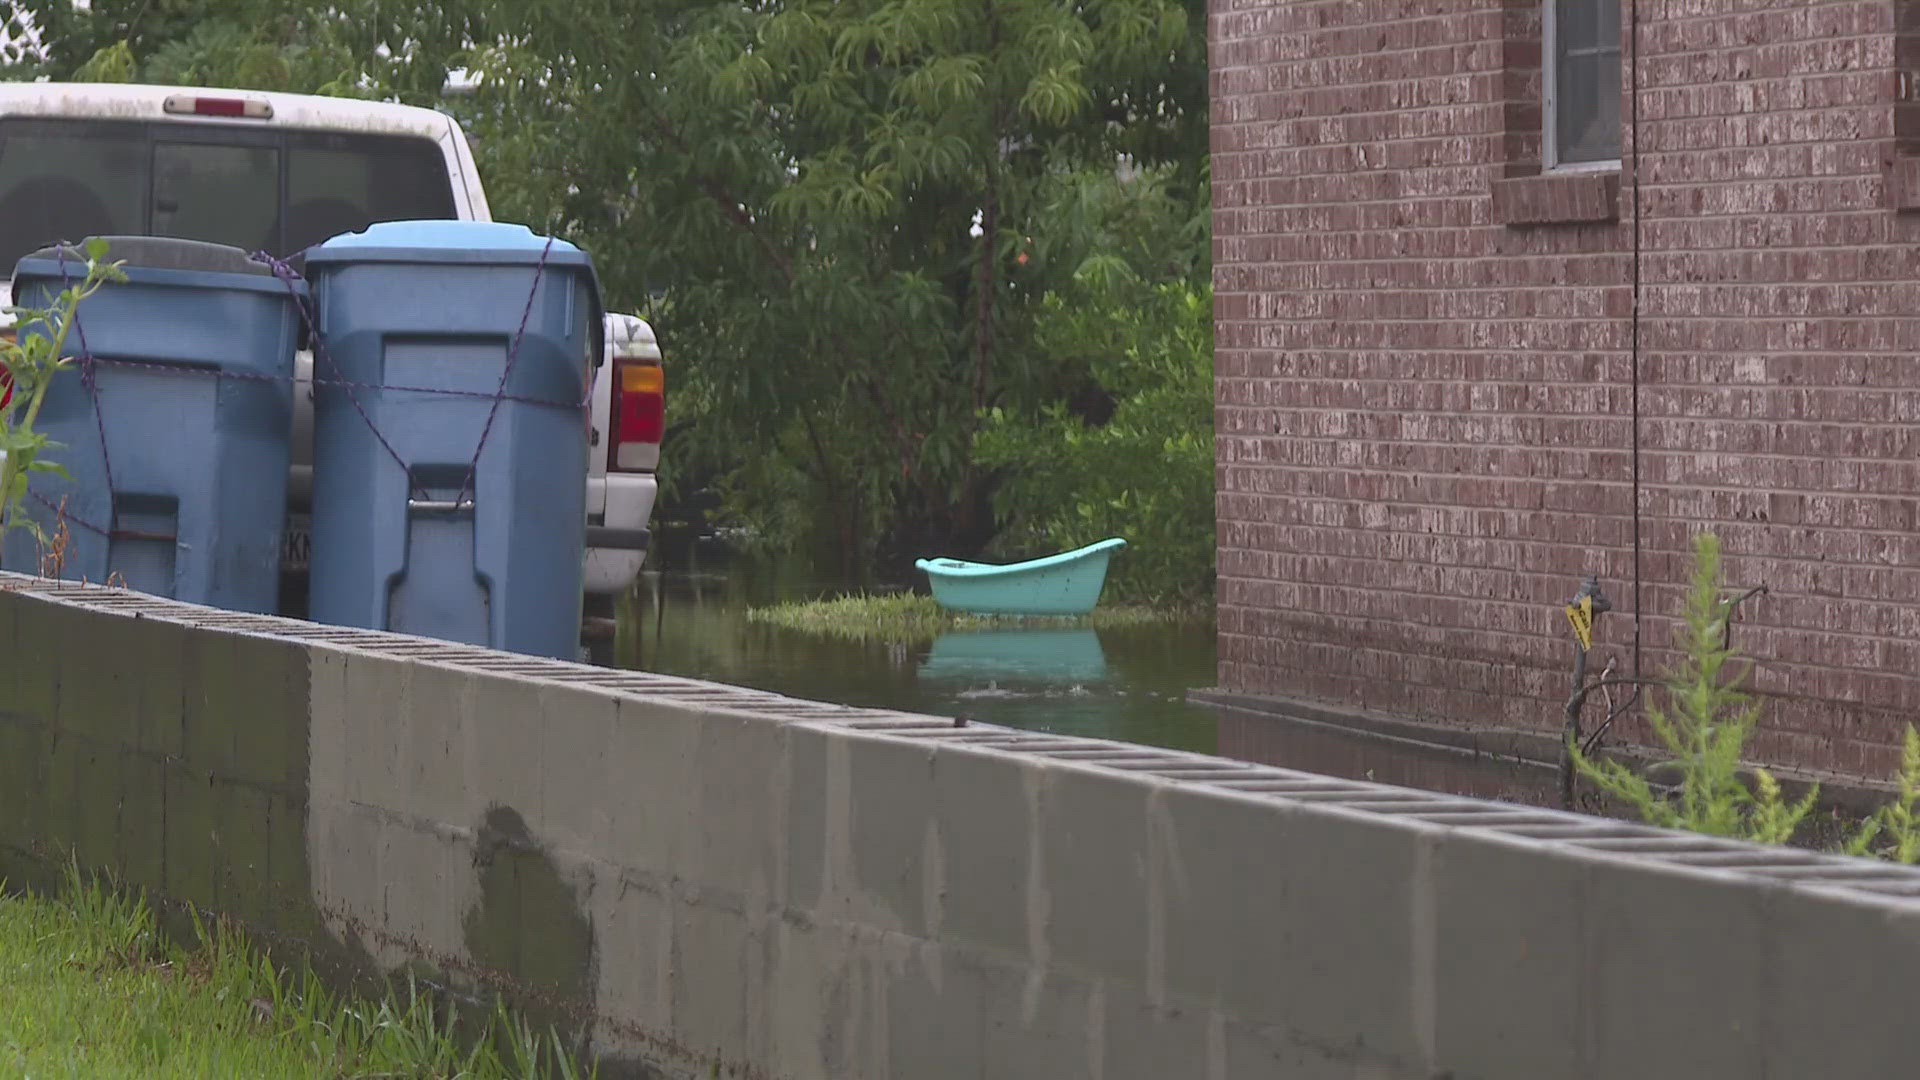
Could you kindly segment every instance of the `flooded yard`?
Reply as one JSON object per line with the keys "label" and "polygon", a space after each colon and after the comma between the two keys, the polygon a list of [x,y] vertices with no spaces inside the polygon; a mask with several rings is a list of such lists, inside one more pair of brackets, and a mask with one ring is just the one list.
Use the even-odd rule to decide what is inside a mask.
{"label": "flooded yard", "polygon": [[905,645],[847,641],[752,622],[747,616],[751,606],[836,595],[838,591],[805,569],[723,557],[646,573],[631,607],[622,613],[620,665],[642,670],[712,680],[812,699],[957,717],[1037,731],[1112,739],[1210,753],[1219,750],[1215,711],[1186,700],[1189,689],[1211,685],[1215,677],[1215,642],[1212,621],[1105,629],[1061,628],[945,631],[932,641]]}
{"label": "flooded yard", "polygon": [[1400,723],[1381,730],[1261,708],[1224,708],[1189,699],[1189,693],[1216,685],[1216,643],[1212,621],[1108,628],[953,630],[914,644],[863,643],[773,626],[748,618],[752,607],[835,596],[842,592],[799,563],[770,564],[710,554],[645,574],[631,606],[622,612],[618,663],[625,667],[739,685],[810,699],[970,719],[1024,729],[1182,749],[1318,773],[1541,806],[1558,805],[1559,783],[1553,767],[1457,732],[1451,737]]}

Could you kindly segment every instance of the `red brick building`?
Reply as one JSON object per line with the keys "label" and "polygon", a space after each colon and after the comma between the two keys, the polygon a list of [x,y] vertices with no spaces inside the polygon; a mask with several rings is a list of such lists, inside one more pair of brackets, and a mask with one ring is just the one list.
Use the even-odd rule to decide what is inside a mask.
{"label": "red brick building", "polygon": [[1757,663],[1753,686],[1768,696],[1756,758],[1881,777],[1893,769],[1901,725],[1920,720],[1920,118],[1920,3],[1891,0],[1214,0],[1210,13],[1217,329],[1220,682],[1227,691],[1305,697],[1435,722],[1550,729],[1569,684],[1570,634],[1561,606],[1594,573],[1617,608],[1601,622],[1594,661],[1632,668],[1636,593],[1648,673],[1660,669],[1696,528],[1722,536],[1730,584],[1771,588],[1743,608],[1735,642]]}

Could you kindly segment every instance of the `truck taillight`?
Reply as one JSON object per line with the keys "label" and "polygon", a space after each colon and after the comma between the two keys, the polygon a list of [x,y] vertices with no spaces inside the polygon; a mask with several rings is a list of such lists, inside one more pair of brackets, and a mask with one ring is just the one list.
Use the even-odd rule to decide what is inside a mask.
{"label": "truck taillight", "polygon": [[191,115],[232,118],[270,119],[274,113],[271,104],[263,99],[253,98],[223,98],[177,94],[168,96],[163,103],[163,111],[175,115]]}
{"label": "truck taillight", "polygon": [[616,367],[612,383],[611,432],[608,467],[610,471],[648,471],[657,467],[664,428],[664,372],[657,360],[615,359]]}

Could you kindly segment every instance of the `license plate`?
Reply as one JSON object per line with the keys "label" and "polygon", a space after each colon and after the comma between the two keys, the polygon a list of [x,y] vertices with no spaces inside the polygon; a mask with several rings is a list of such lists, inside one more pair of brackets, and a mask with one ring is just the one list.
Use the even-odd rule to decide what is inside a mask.
{"label": "license plate", "polygon": [[296,515],[289,517],[283,540],[282,570],[292,572],[308,572],[310,564],[311,544],[311,524],[309,519]]}

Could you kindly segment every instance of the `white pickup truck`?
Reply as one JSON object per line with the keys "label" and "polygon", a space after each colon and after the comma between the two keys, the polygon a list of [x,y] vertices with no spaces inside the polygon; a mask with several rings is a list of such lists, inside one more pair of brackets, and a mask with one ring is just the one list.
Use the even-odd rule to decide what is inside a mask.
{"label": "white pickup truck", "polygon": [[[466,138],[453,118],[433,110],[359,100],[246,91],[120,84],[0,83],[0,297],[10,296],[9,276],[19,258],[49,242],[99,235],[157,235],[201,240],[290,257],[316,243],[377,221],[426,218],[491,221],[489,207]],[[584,570],[588,612],[604,614],[639,575],[647,551],[663,420],[663,375],[657,342],[647,322],[630,315],[607,315],[607,362],[600,368],[592,394],[590,470],[586,477],[588,525]],[[311,353],[298,355],[288,530],[283,566],[295,609],[303,608],[312,449]]]}

